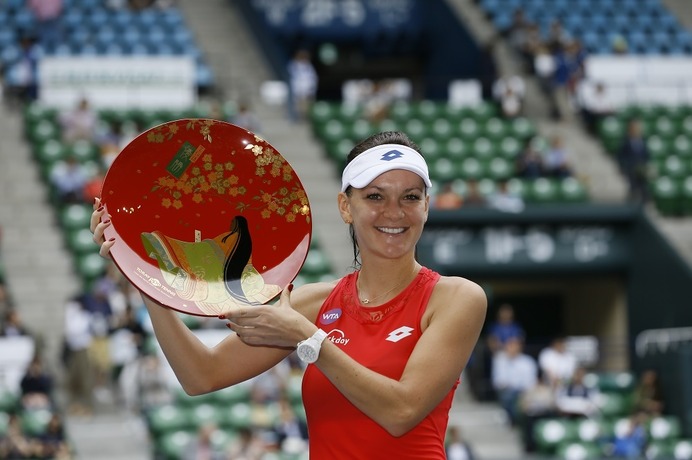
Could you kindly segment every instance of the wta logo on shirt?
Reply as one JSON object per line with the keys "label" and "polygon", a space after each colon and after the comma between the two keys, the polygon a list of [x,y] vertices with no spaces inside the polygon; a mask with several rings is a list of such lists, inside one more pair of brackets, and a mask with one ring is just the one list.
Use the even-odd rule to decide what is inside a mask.
{"label": "wta logo on shirt", "polygon": [[340,318],[342,314],[342,310],[340,308],[336,308],[325,312],[320,315],[319,320],[320,324],[326,325],[331,324],[335,322]]}

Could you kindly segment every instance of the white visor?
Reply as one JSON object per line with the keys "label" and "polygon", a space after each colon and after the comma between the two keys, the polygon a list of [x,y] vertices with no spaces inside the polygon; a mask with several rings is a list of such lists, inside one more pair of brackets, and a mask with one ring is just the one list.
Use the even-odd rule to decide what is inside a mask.
{"label": "white visor", "polygon": [[398,144],[383,144],[364,151],[352,160],[345,168],[342,174],[342,192],[346,191],[349,185],[355,188],[363,188],[373,181],[378,176],[388,171],[398,169],[410,171],[418,175],[424,180],[426,187],[431,188],[432,184],[430,180],[427,165],[422,155],[412,148]]}

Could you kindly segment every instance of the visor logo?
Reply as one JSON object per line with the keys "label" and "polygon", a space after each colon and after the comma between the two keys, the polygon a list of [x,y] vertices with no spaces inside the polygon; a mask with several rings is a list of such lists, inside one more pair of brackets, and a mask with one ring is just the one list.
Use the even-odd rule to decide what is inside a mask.
{"label": "visor logo", "polygon": [[390,161],[399,158],[403,157],[404,155],[403,153],[397,150],[391,150],[382,155],[381,160],[384,161]]}

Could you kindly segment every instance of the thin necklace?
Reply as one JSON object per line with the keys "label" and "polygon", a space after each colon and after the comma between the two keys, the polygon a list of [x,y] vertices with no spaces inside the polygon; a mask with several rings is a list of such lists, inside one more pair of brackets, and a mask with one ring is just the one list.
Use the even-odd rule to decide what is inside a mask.
{"label": "thin necklace", "polygon": [[[362,304],[366,305],[389,294],[396,289],[409,282],[410,275],[402,280],[404,281],[397,284],[387,291],[374,297],[370,298],[360,298],[360,292],[361,290],[359,286],[360,278],[360,273],[356,281],[356,286],[359,299]],[[417,270],[415,266],[412,275]]]}

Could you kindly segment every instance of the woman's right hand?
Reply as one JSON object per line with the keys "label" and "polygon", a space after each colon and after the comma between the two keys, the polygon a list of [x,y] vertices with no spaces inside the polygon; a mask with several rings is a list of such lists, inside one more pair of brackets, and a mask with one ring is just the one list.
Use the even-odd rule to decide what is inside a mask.
{"label": "woman's right hand", "polygon": [[101,203],[101,199],[96,197],[93,206],[94,210],[91,217],[90,224],[90,229],[93,234],[93,241],[100,246],[99,253],[103,258],[110,258],[110,250],[115,242],[115,238],[113,238],[106,240],[104,236],[104,232],[107,227],[111,225],[110,215],[105,215],[105,208]]}

